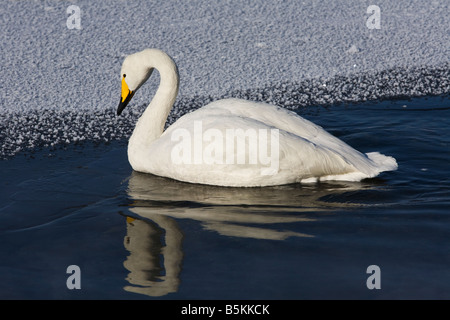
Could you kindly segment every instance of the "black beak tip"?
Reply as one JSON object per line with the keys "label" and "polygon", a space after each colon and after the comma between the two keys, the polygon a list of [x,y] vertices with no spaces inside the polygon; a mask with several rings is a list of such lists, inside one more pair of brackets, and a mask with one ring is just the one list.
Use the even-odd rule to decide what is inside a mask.
{"label": "black beak tip", "polygon": [[127,105],[129,101],[129,99],[127,99],[124,101],[123,102],[121,98],[119,105],[117,109],[117,116],[120,116],[122,112],[125,108]]}
{"label": "black beak tip", "polygon": [[120,116],[122,112],[122,110],[124,109],[120,108],[120,105],[117,110],[117,116]]}
{"label": "black beak tip", "polygon": [[130,92],[127,96],[123,102],[121,97],[120,102],[117,111],[117,115],[120,116],[122,112],[128,104],[133,96],[134,94],[134,90],[132,93],[130,90]]}

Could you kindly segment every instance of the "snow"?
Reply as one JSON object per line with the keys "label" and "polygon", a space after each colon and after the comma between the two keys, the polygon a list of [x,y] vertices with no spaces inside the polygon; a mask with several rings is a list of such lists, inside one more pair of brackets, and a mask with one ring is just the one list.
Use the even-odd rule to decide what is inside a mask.
{"label": "snow", "polygon": [[[114,116],[120,95],[120,67],[125,56],[148,47],[161,48],[174,58],[180,70],[180,96],[169,119],[169,124],[186,112],[218,98],[232,96],[264,101],[293,109],[300,106],[416,95],[449,93],[450,22],[448,1],[393,1],[381,0],[375,2],[380,8],[380,29],[370,29],[366,26],[367,8],[373,2],[356,0],[342,1],[222,1],[215,3],[204,0],[182,1],[93,1],[82,0],[71,3],[60,1],[9,1],[2,2],[0,40],[2,53],[0,99],[3,116],[0,121],[1,157],[14,155],[20,150],[87,140],[105,141],[127,137],[137,117],[149,101],[158,83],[157,74],[138,92],[122,118]],[[81,9],[81,29],[68,29],[66,8],[73,4]]]}

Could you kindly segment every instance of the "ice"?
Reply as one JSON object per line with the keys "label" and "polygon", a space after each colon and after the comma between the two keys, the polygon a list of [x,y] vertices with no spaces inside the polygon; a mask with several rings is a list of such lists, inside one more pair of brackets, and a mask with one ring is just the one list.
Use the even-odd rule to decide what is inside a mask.
{"label": "ice", "polygon": [[[360,50],[355,46],[357,45],[352,45],[347,51],[347,53],[354,54],[359,52]],[[355,63],[354,67],[358,66]]]}
{"label": "ice", "polygon": [[125,3],[115,0],[96,2],[81,0],[75,3],[81,10],[81,29],[68,29],[66,23],[68,2],[48,1],[6,1],[2,3],[1,38],[2,54],[0,95],[2,116],[0,120],[1,159],[32,148],[93,141],[105,141],[128,138],[137,118],[155,91],[159,78],[157,74],[137,93],[121,119],[114,116],[120,94],[120,66],[126,55],[148,47],[156,47],[169,53],[177,62],[180,73],[180,95],[168,120],[170,124],[183,114],[222,97],[239,97],[276,104],[292,109],[304,106],[445,93],[449,92],[449,1],[376,1],[381,10],[381,29],[369,29],[366,25],[368,4],[357,0],[320,2],[315,0],[295,1],[223,1],[215,3],[204,0],[183,1],[134,1]]}

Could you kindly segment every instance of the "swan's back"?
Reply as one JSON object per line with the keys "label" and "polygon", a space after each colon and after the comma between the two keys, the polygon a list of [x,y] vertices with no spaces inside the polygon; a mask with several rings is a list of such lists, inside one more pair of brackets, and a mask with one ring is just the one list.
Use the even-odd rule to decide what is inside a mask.
{"label": "swan's back", "polygon": [[[237,99],[225,99],[213,102],[206,106],[182,117],[165,131],[161,138],[154,142],[151,148],[153,164],[148,171],[157,174],[185,181],[219,185],[236,186],[258,186],[322,180],[345,180],[358,181],[364,178],[373,177],[384,171],[397,169],[395,159],[376,153],[363,154],[359,152],[313,123],[288,110],[264,103],[258,103]],[[201,122],[203,131],[213,128],[224,132],[229,129],[256,130],[263,129],[267,130],[278,129],[279,135],[279,164],[278,171],[271,175],[261,175],[262,166],[253,164],[242,165],[230,164],[178,164],[174,165],[169,151],[176,147],[177,143],[173,141],[172,136],[175,130],[182,128],[194,135],[193,124],[197,121]],[[223,152],[235,153],[235,149],[227,149]]]}

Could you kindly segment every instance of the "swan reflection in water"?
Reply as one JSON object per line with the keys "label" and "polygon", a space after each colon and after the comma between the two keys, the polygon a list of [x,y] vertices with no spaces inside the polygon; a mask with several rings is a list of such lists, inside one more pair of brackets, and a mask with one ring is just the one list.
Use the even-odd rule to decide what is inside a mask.
{"label": "swan reflection in water", "polygon": [[[178,291],[183,254],[182,247],[183,234],[177,223],[176,219],[191,219],[199,221],[204,228],[226,236],[274,240],[283,240],[289,237],[313,237],[313,235],[285,229],[290,224],[308,222],[317,221],[320,212],[328,213],[336,209],[357,205],[353,203],[335,203],[321,200],[324,196],[334,195],[362,188],[362,183],[336,183],[319,186],[291,185],[257,188],[232,188],[191,184],[147,174],[133,172],[128,182],[128,194],[131,202],[127,219],[127,234],[124,240],[124,246],[130,253],[123,265],[129,272],[127,280],[131,285],[124,287],[126,291],[152,296],[162,296]],[[275,224],[282,224],[282,229],[273,229]]]}
{"label": "swan reflection in water", "polygon": [[[149,221],[127,217],[127,234],[124,240],[124,246],[130,253],[124,264],[125,268],[130,271],[126,279],[131,285],[123,287],[127,291],[152,296],[162,296],[171,293],[176,292],[179,284],[179,276],[181,269],[181,264],[183,255],[182,250],[182,234],[175,220],[165,216],[154,216],[153,221]],[[164,238],[164,244],[161,242]]]}

